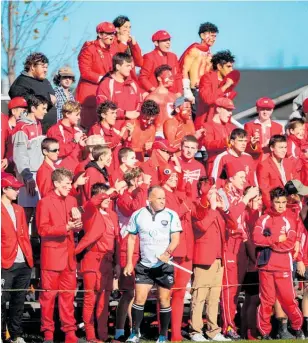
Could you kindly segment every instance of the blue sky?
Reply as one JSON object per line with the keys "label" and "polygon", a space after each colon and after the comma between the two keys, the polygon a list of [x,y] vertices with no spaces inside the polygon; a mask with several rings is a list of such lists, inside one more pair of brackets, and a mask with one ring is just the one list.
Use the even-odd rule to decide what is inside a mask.
{"label": "blue sky", "polygon": [[[172,49],[179,57],[188,45],[199,40],[197,32],[200,23],[207,21],[215,23],[219,28],[220,32],[212,52],[224,49],[229,49],[236,55],[236,66],[240,68],[281,68],[308,67],[308,29],[307,25],[308,11],[308,2],[254,2],[250,1],[242,2],[207,2],[201,1],[189,2],[121,2],[84,1],[76,4],[74,10],[69,16],[68,21],[60,20],[52,30],[40,48],[50,59],[50,72],[59,67],[59,59],[53,58],[64,45],[68,41],[69,47],[60,60],[65,64],[70,64],[78,74],[77,53],[69,59],[66,57],[72,54],[72,49],[82,40],[91,40],[96,38],[95,29],[96,25],[103,21],[111,21],[119,14],[127,15],[130,19],[132,24],[132,32],[141,46],[143,53],[150,52],[154,48],[150,38],[156,30],[165,29],[172,35]],[[18,61],[17,74],[22,70],[22,61]]]}

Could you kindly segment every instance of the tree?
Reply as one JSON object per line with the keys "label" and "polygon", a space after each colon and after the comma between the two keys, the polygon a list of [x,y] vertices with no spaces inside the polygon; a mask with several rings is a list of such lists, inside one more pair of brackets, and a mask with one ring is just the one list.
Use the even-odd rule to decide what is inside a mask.
{"label": "tree", "polygon": [[[2,62],[2,72],[8,76],[10,86],[16,78],[16,60],[24,60],[29,51],[37,51],[47,35],[58,21],[67,21],[71,8],[77,4],[73,1],[42,1],[40,2],[23,0],[25,1],[6,1],[2,2],[1,37],[1,42],[6,61]],[[65,50],[62,47],[61,51]]]}

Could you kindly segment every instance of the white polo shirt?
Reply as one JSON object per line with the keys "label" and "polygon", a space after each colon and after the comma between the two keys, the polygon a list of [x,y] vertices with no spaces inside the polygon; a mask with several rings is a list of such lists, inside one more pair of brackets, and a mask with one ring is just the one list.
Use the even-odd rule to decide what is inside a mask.
{"label": "white polo shirt", "polygon": [[161,266],[163,263],[155,256],[159,256],[165,252],[171,240],[171,234],[173,233],[182,231],[181,223],[178,214],[173,210],[166,208],[161,211],[152,214],[150,207],[144,207],[139,210],[135,211],[131,217],[127,227],[127,231],[132,234],[139,234],[140,242],[141,264],[149,268]]}

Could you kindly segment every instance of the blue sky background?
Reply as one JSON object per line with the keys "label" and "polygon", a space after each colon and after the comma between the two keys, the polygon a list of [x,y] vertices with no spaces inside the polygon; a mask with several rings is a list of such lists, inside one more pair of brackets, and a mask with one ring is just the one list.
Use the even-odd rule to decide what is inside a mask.
{"label": "blue sky background", "polygon": [[[213,52],[223,49],[229,49],[236,55],[236,67],[241,68],[291,68],[308,67],[308,2],[255,2],[251,1],[241,2],[206,2],[202,1],[190,2],[101,2],[83,1],[76,4],[67,21],[61,19],[51,31],[40,48],[50,59],[50,74],[62,64],[70,65],[78,73],[77,50],[74,55],[73,49],[82,41],[95,39],[96,35],[95,30],[96,25],[103,21],[111,21],[119,14],[127,15],[130,19],[132,24],[132,33],[136,38],[144,53],[151,51],[153,47],[151,36],[156,30],[165,29],[172,35],[172,49],[179,57],[188,45],[199,40],[198,33],[199,24],[206,21],[214,22],[220,30]],[[61,59],[55,57],[66,42],[68,46]],[[21,59],[16,66],[17,75],[23,70]]]}

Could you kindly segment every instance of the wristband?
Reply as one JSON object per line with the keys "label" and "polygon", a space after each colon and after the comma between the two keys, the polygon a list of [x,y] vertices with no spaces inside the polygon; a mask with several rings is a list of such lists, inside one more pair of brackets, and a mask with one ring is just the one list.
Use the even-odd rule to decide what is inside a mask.
{"label": "wristband", "polygon": [[173,250],[172,252],[169,248],[164,252],[167,252],[171,257],[173,252]]}

